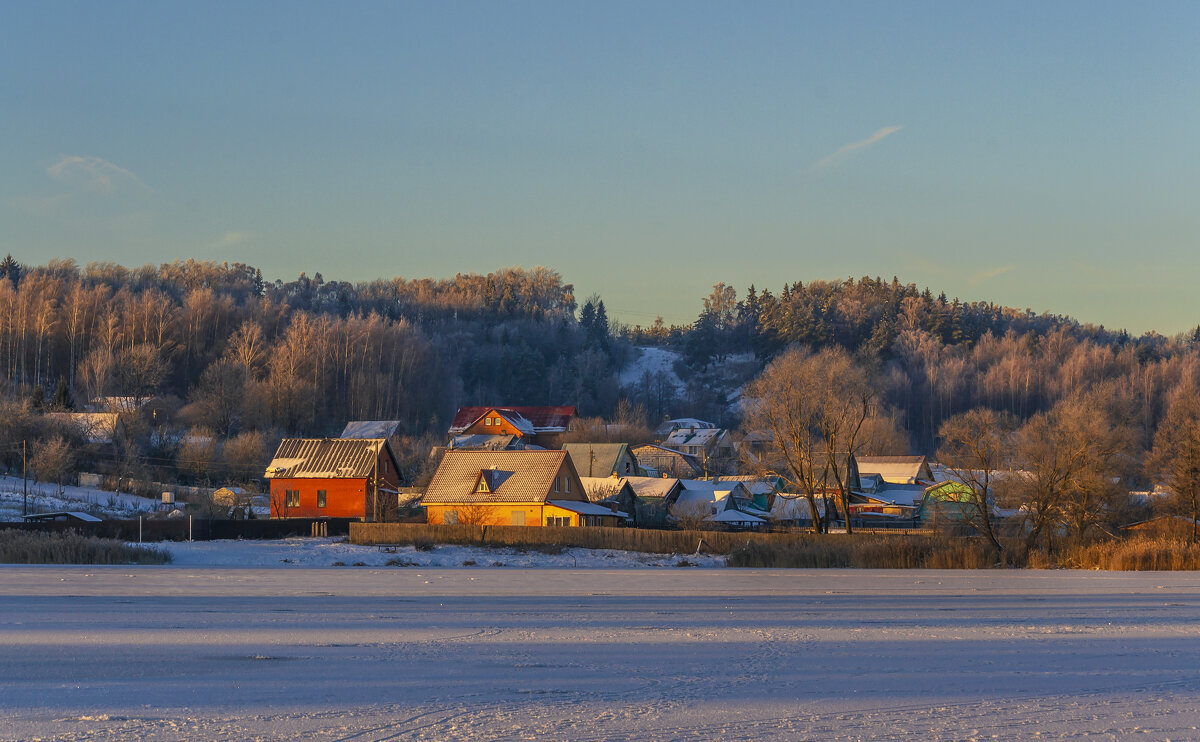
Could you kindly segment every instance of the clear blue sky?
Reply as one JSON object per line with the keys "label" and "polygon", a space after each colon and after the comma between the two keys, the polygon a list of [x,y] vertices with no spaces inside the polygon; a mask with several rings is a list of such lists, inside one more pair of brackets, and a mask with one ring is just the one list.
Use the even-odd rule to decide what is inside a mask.
{"label": "clear blue sky", "polygon": [[5,2],[0,29],[0,251],[35,264],[56,256],[139,264],[185,257],[250,262],[274,279],[321,271],[327,278],[448,276],[515,265],[556,267],[583,297],[597,291],[625,322],[690,321],[715,281],[779,289],[785,281],[892,274],[949,294],[1062,313],[1112,327],[1173,333],[1200,324],[1200,3],[515,2],[387,3],[53,2]]}

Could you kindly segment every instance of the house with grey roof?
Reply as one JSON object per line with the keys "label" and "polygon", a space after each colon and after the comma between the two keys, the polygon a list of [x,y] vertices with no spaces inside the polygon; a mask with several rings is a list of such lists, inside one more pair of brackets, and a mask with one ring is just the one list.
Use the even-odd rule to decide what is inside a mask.
{"label": "house with grey roof", "polygon": [[642,475],[636,458],[627,443],[566,443],[561,449],[569,453],[578,472],[584,477],[606,477],[613,475],[621,477]]}

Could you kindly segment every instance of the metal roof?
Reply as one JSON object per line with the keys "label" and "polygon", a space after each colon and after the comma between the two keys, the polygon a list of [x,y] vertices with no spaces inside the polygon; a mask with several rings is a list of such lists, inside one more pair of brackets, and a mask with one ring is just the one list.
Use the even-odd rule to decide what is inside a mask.
{"label": "metal roof", "polygon": [[[455,503],[543,502],[552,495],[555,499],[585,500],[585,493],[577,475],[573,478],[570,493],[552,492],[555,478],[564,464],[573,472],[569,459],[564,451],[528,450],[505,451],[466,450],[448,450],[444,456],[427,489],[422,502],[426,504]],[[475,492],[476,486],[483,472],[488,472],[491,492]]]}
{"label": "metal roof", "polygon": [[[577,471],[582,475],[605,477],[614,472],[620,475],[628,473],[636,475],[636,471],[625,472],[618,469],[623,454],[628,454],[636,465],[636,460],[628,450],[628,443],[567,443],[562,446],[562,450],[566,451],[571,457]],[[589,470],[592,474],[588,475]]]}
{"label": "metal roof", "polygon": [[392,455],[385,439],[360,439],[339,438],[335,439],[283,439],[264,476],[268,478],[366,478],[372,475],[382,446]]}
{"label": "metal roof", "polygon": [[400,434],[402,422],[394,420],[382,420],[378,421],[349,421],[339,437],[349,439],[371,439],[388,438]]}

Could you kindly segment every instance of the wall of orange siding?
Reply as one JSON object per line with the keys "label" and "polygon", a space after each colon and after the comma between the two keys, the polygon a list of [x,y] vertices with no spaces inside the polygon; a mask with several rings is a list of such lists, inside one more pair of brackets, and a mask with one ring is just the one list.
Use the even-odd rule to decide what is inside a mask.
{"label": "wall of orange siding", "polygon": [[[271,517],[339,517],[362,518],[368,514],[367,482],[366,478],[354,479],[330,479],[297,478],[293,479],[271,479]],[[285,490],[299,490],[299,507],[286,507]],[[317,508],[317,490],[326,490],[326,508]]]}
{"label": "wall of orange siding", "polygon": [[[271,517],[310,517],[365,518],[370,519],[374,517],[374,504],[367,478],[331,478],[327,479],[309,478],[294,478],[290,479],[270,479]],[[399,475],[387,454],[381,451],[376,469],[380,487],[394,490],[398,488]],[[298,507],[286,507],[285,490],[300,490],[300,503]],[[317,490],[325,490],[327,494],[326,507],[317,508]],[[396,496],[380,492],[379,498]]]}
{"label": "wall of orange siding", "polygon": [[472,517],[481,511],[484,522],[473,525],[512,525],[512,512],[520,511],[525,513],[525,526],[545,526],[549,517],[569,517],[571,526],[580,526],[578,514],[550,505],[519,503],[486,503],[484,504],[459,504],[427,505],[427,523],[435,525],[445,524],[444,515],[447,511],[460,511],[459,523],[466,523],[467,517],[462,513],[469,513]]}

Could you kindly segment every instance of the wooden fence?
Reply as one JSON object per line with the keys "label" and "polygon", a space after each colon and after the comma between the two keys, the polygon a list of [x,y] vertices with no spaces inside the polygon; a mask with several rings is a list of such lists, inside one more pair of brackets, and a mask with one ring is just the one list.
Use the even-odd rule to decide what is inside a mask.
{"label": "wooden fence", "polygon": [[[564,528],[544,527],[370,523],[352,522],[349,527],[350,543],[365,545],[400,545],[437,544],[535,547],[544,546],[574,548],[609,549],[650,553],[677,554],[695,553],[702,540],[704,553],[726,554],[748,542],[781,546],[804,543],[815,537],[809,532],[759,533],[747,532],[660,530],[619,527],[580,527]],[[843,535],[823,535],[815,538],[829,539],[848,538]]]}

